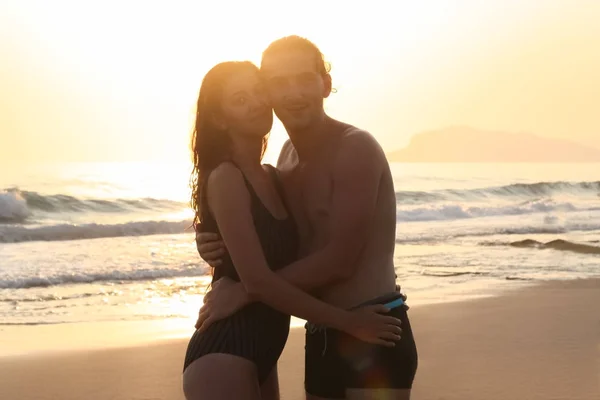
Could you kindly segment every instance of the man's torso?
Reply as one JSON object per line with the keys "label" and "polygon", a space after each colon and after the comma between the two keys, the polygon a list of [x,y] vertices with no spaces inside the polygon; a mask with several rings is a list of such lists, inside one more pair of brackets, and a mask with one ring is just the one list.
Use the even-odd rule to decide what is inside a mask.
{"label": "man's torso", "polygon": [[[307,160],[299,160],[297,153],[290,144],[283,150],[278,167],[280,171],[288,203],[297,222],[300,235],[301,258],[325,247],[329,240],[331,227],[330,220],[334,187],[333,182],[333,170],[336,157],[342,146],[334,141],[329,143],[327,148],[319,148],[319,153]],[[379,190],[377,204],[372,224],[369,228],[369,238],[358,260],[354,275],[350,279],[333,284],[314,293],[323,300],[342,307],[350,307],[378,296],[395,290],[395,276],[393,262],[393,254],[395,242],[396,205],[392,179],[386,162]],[[345,134],[341,133],[338,140],[344,140]],[[347,127],[349,131],[357,128]]]}

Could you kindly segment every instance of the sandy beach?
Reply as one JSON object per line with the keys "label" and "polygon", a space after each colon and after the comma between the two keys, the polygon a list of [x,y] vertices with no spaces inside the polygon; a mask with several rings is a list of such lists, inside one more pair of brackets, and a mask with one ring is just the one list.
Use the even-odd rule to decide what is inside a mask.
{"label": "sandy beach", "polygon": [[[461,302],[412,307],[410,313],[419,351],[420,362],[412,399],[452,399],[594,400],[600,398],[600,296],[600,279],[552,282],[508,292],[500,296]],[[138,336],[122,324],[105,323],[94,325],[67,324],[52,326],[5,326],[0,329],[0,400],[96,399],[127,400],[182,399],[180,373],[187,339],[162,339],[135,345]],[[293,329],[287,346],[279,365],[282,400],[303,399],[303,329]],[[107,337],[125,337],[120,347],[104,345]],[[29,343],[39,343],[34,350],[27,351]],[[142,324],[135,328],[143,330]]]}

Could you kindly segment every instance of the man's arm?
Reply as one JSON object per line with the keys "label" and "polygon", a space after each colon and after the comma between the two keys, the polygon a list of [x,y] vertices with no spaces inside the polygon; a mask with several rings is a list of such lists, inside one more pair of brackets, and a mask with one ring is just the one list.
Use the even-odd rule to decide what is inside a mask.
{"label": "man's arm", "polygon": [[[379,186],[387,160],[379,144],[367,132],[357,132],[354,137],[346,138],[343,149],[340,149],[333,171],[333,190],[330,220],[330,232],[328,244],[321,250],[289,265],[277,271],[277,275],[301,290],[310,291],[350,277],[354,274],[358,259],[367,241],[379,194]],[[205,305],[201,310],[195,327],[200,328],[208,315],[215,314],[217,320],[228,316],[247,304],[260,299],[248,293],[240,282],[220,288],[216,286],[205,297]]]}
{"label": "man's arm", "polygon": [[382,305],[374,306],[364,312],[351,312],[331,305],[311,296],[278,276],[269,268],[255,228],[251,211],[251,198],[240,170],[232,164],[223,163],[210,174],[207,181],[208,204],[216,220],[236,270],[246,291],[264,303],[284,313],[290,314],[344,331],[361,340],[376,344],[393,345],[393,340],[399,340],[398,327],[402,322],[394,317],[380,315],[389,310]]}
{"label": "man's arm", "polygon": [[333,166],[333,189],[330,219],[329,242],[322,250],[293,263],[278,271],[279,275],[289,282],[306,291],[327,285],[337,281],[347,279],[353,275],[359,257],[367,241],[376,206],[383,169],[386,159],[382,149],[371,135],[363,131],[357,131],[346,137]]}
{"label": "man's arm", "polygon": [[[276,272],[285,280],[306,291],[329,285],[334,282],[346,279],[353,275],[357,259],[364,248],[376,205],[383,168],[387,161],[382,149],[371,135],[363,131],[356,131],[344,139],[343,147],[338,152],[333,169],[333,190],[331,210],[329,242],[323,249],[291,264]],[[278,162],[278,167],[291,162],[295,156],[295,150],[289,139],[283,146]],[[202,259],[209,260],[211,240],[203,232],[199,249]],[[253,300],[248,297],[246,301]]]}

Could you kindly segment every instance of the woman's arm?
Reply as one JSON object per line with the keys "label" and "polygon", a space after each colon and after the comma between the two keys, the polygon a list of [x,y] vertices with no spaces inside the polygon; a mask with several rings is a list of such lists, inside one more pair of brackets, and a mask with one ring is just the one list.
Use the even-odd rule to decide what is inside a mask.
{"label": "woman's arm", "polygon": [[[346,138],[334,165],[332,176],[333,191],[331,208],[329,241],[325,247],[279,270],[277,274],[288,282],[305,291],[317,289],[351,277],[357,264],[356,261],[368,239],[369,229],[375,210],[383,167],[387,162],[381,148],[371,135],[363,131],[358,131]],[[210,265],[218,265],[226,244],[219,240],[215,233],[198,233],[196,238],[198,251],[202,259]],[[288,149],[283,148],[278,165],[286,164],[287,158],[294,157],[292,143],[286,142]],[[251,297],[247,297],[244,302],[251,301]]]}
{"label": "woman's arm", "polygon": [[[384,344],[382,334],[386,332],[397,333],[400,321],[392,317],[380,315],[376,312],[366,313],[351,312],[332,306],[309,295],[278,276],[267,265],[255,228],[250,208],[251,200],[241,172],[231,163],[223,163],[209,175],[207,185],[209,206],[217,222],[220,232],[245,289],[251,296],[283,312],[320,324],[324,324],[349,333],[369,342]],[[378,307],[379,312],[385,311]]]}

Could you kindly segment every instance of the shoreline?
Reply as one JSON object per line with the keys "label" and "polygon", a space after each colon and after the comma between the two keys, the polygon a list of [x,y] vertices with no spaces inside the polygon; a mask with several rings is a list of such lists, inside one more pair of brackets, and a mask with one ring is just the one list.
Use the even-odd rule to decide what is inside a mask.
{"label": "shoreline", "polygon": [[[413,390],[413,399],[450,399],[498,400],[507,398],[529,400],[555,399],[586,400],[597,399],[600,394],[600,317],[596,305],[600,300],[600,278],[545,282],[489,298],[412,307],[409,313],[419,352],[419,367]],[[35,329],[38,339],[47,345],[58,344],[52,352],[3,355],[0,359],[0,399],[111,399],[118,400],[141,399],[181,399],[181,371],[187,338],[165,337],[157,341],[149,341],[121,347],[98,348],[88,344],[105,340],[111,336],[144,337],[145,331],[126,332],[123,324],[116,323],[121,329],[108,330],[93,326],[80,331],[75,339],[59,329],[52,334]],[[303,365],[304,329],[294,328],[279,364],[280,384],[283,400],[303,399]],[[30,343],[31,337],[21,336],[20,342]],[[2,326],[0,333],[3,342],[8,341],[4,331]],[[68,343],[74,344],[72,348],[61,348]]]}
{"label": "shoreline", "polygon": [[[193,334],[194,318],[174,318],[143,320],[129,320],[85,321],[42,324],[0,324],[0,362],[5,357],[42,355],[92,350],[119,349],[154,344],[158,345],[172,340],[187,339]],[[407,301],[412,310],[443,304],[451,304],[476,301],[504,296],[523,290],[558,281],[545,281],[507,280],[501,284],[495,280],[490,287],[481,282],[473,282],[472,286],[463,287],[460,295],[457,291],[439,290],[434,297],[431,293],[418,293],[412,294],[409,290]],[[306,321],[292,316],[291,328],[303,328]],[[40,336],[53,338],[51,342],[39,341]],[[91,336],[95,337],[93,341],[86,340]]]}

